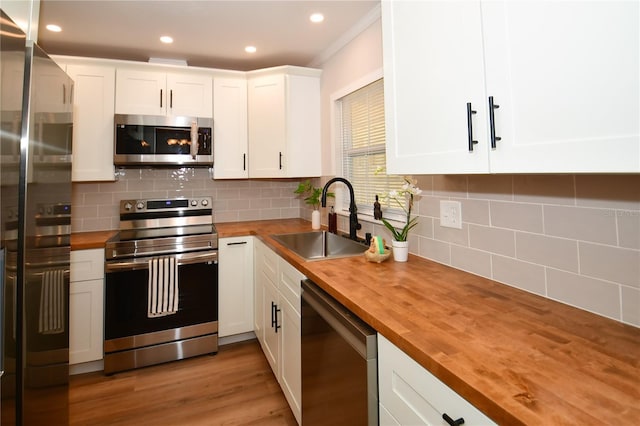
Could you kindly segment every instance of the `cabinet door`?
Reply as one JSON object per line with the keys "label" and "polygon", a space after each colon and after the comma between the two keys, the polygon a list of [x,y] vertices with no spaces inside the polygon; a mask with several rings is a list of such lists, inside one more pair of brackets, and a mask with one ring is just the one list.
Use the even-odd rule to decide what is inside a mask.
{"label": "cabinet door", "polygon": [[381,424],[424,425],[436,425],[445,424],[442,415],[446,414],[454,419],[464,418],[464,425],[491,425],[495,423],[412,359],[380,334],[378,334],[378,368],[380,405],[387,411],[381,418]]}
{"label": "cabinet door", "polygon": [[271,282],[267,280],[264,284],[263,289],[263,300],[264,318],[263,323],[264,329],[264,338],[263,351],[276,377],[279,381],[280,373],[279,369],[280,349],[280,338],[282,323],[282,315],[277,287]]}
{"label": "cabinet door", "polygon": [[33,69],[36,74],[34,80],[35,87],[32,88],[32,95],[35,100],[33,107],[35,113],[67,113],[72,111],[71,94],[71,89],[73,82],[69,80],[68,76],[60,70],[59,66],[48,58],[44,58],[39,56],[34,56],[34,62]]}
{"label": "cabinet door", "polygon": [[281,342],[280,353],[280,376],[279,381],[284,394],[299,424],[301,424],[301,398],[302,394],[301,383],[301,318],[300,313],[286,298],[281,298],[280,303],[282,328],[279,330]]}
{"label": "cabinet door", "polygon": [[101,278],[97,280],[70,282],[69,317],[69,364],[75,364],[103,359],[103,324],[104,282]]}
{"label": "cabinet door", "polygon": [[139,71],[123,69],[118,69],[116,75],[115,113],[122,114],[159,115],[165,115],[167,110],[166,77],[165,73],[149,71]]}
{"label": "cabinet door", "polygon": [[220,238],[219,243],[219,337],[221,337],[253,331],[254,327],[253,311],[254,307],[253,292],[254,292],[253,271],[253,237],[238,237],[236,238]]}
{"label": "cabinet door", "polygon": [[167,114],[178,116],[204,117],[209,118],[213,117],[212,88],[212,78],[208,76],[169,73],[167,76]]}
{"label": "cabinet door", "polygon": [[74,111],[72,180],[77,182],[86,181],[115,181],[113,160],[114,138],[115,68],[110,66],[84,65],[67,65],[67,72],[74,81],[73,99]]}
{"label": "cabinet door", "polygon": [[[480,1],[424,1],[382,2],[384,70],[387,158],[387,172],[394,174],[476,173],[488,171],[486,98],[484,88],[484,76]],[[470,153],[467,120],[467,102],[476,113],[471,116],[473,139],[478,141]]]}
{"label": "cabinet door", "polygon": [[487,93],[501,106],[496,111],[496,134],[502,138],[491,155],[491,172],[640,172],[640,136],[639,3],[630,1],[540,1],[496,2],[483,3],[483,26],[486,54]]}
{"label": "cabinet door", "polygon": [[288,160],[285,156],[286,147],[285,80],[285,75],[273,75],[249,79],[248,97],[249,147],[251,155],[249,163],[249,175],[254,178],[285,177],[284,163]]}
{"label": "cabinet door", "polygon": [[215,78],[213,94],[214,131],[214,179],[235,179],[248,177],[248,159],[247,83],[246,78]]}

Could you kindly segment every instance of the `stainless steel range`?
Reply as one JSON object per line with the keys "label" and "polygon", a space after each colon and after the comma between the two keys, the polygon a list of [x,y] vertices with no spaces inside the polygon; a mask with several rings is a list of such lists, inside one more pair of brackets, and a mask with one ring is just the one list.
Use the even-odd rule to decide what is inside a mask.
{"label": "stainless steel range", "polygon": [[218,352],[218,237],[213,221],[212,201],[210,197],[134,200],[121,200],[120,205],[120,232],[106,244],[106,253],[104,370],[106,374],[204,354]]}

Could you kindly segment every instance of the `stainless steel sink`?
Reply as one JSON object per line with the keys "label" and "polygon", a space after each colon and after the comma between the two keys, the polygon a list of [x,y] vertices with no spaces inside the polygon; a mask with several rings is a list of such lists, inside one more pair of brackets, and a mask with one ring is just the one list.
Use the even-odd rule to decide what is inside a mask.
{"label": "stainless steel sink", "polygon": [[271,237],[286,247],[300,256],[308,260],[318,260],[361,255],[368,249],[365,245],[345,237],[324,231],[307,232],[272,235]]}

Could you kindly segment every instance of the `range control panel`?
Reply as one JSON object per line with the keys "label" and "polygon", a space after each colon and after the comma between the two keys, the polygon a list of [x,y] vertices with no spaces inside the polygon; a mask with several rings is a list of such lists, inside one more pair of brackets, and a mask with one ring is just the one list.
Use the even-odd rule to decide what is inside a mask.
{"label": "range control panel", "polygon": [[154,212],[169,212],[191,210],[211,209],[212,201],[212,197],[197,197],[189,199],[185,198],[171,199],[159,199],[137,200],[120,200],[120,214]]}

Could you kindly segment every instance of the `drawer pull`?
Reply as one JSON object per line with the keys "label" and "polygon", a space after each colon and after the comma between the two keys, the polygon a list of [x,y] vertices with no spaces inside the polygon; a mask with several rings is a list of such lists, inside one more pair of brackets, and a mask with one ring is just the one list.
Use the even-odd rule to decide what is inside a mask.
{"label": "drawer pull", "polygon": [[442,416],[443,419],[451,426],[458,426],[464,424],[464,420],[462,417],[456,420],[454,420],[449,416],[445,413]]}

